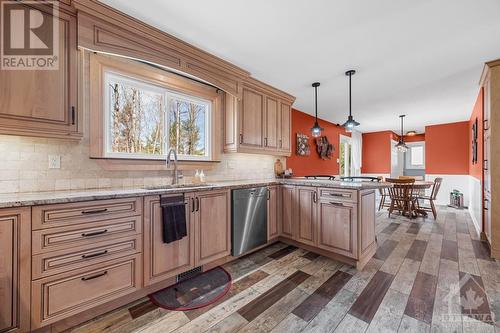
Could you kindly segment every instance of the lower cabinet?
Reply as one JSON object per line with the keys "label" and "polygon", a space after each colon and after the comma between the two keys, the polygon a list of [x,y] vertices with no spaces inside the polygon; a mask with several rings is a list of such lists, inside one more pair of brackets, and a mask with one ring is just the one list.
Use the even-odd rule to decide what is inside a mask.
{"label": "lower cabinet", "polygon": [[279,198],[278,196],[279,192],[277,186],[269,186],[268,189],[268,200],[267,204],[268,214],[267,213],[268,226],[267,230],[268,240],[274,239],[279,236],[279,223],[278,225],[279,217]]}
{"label": "lower cabinet", "polygon": [[31,245],[31,224],[30,207],[17,209],[0,209],[0,332],[4,333],[7,332],[26,332],[30,331],[30,293],[31,273],[30,269]]}
{"label": "lower cabinet", "polygon": [[187,231],[188,235],[180,240],[168,244],[163,242],[162,231],[162,214],[159,196],[146,197],[144,203],[144,232],[143,236],[144,242],[144,279],[145,285],[153,284],[164,280],[194,267],[194,218],[192,212],[194,212],[194,196],[190,194],[185,196]]}
{"label": "lower cabinet", "polygon": [[320,201],[318,208],[318,236],[317,247],[349,257],[357,258],[357,204],[353,203],[326,201]]}
{"label": "lower cabinet", "polygon": [[281,232],[282,236],[293,239],[295,239],[296,236],[294,212],[295,208],[295,186],[287,185],[280,186],[281,198],[280,216],[281,218]]}
{"label": "lower cabinet", "polygon": [[186,193],[184,198],[186,209],[187,236],[179,240],[167,244],[163,242],[162,233],[162,216],[159,196],[146,197],[144,203],[144,277],[145,285],[150,285],[159,282],[200,265],[205,264],[229,255],[231,250],[230,227],[230,190],[208,191],[193,193]]}
{"label": "lower cabinet", "polygon": [[230,202],[231,198],[229,189],[220,191],[214,191],[198,192],[194,198],[195,206],[194,214],[195,222],[195,265],[197,266],[205,264],[229,255],[231,250],[231,220],[231,206]]}
{"label": "lower cabinet", "polygon": [[297,241],[311,245],[316,245],[316,235],[317,195],[317,191],[315,187],[303,187],[301,186],[296,188],[296,199],[297,205],[296,209],[297,229]]}

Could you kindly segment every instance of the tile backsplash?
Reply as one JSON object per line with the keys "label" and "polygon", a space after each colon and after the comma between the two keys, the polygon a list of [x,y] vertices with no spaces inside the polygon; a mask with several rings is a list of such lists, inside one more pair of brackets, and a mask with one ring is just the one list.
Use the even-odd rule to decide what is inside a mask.
{"label": "tile backsplash", "polygon": [[[110,171],[104,170],[93,160],[89,158],[89,146],[87,137],[77,142],[73,142],[55,139],[35,138],[0,135],[0,193],[64,190],[75,190],[99,188],[138,187],[169,184],[171,180],[169,171]],[[231,153],[233,154],[221,154],[221,161],[212,171],[205,171],[208,181],[248,179],[266,179],[275,177],[273,170],[276,156]],[[49,169],[49,155],[59,155],[61,159],[60,169]],[[184,171],[185,181],[189,182],[194,173],[193,171]]]}

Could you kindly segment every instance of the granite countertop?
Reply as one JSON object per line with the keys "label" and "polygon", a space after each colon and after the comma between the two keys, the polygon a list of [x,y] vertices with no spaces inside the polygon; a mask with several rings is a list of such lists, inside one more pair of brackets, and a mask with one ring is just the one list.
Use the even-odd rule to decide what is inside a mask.
{"label": "granite countertop", "polygon": [[375,189],[383,187],[389,187],[390,185],[384,183],[364,182],[347,182],[324,180],[310,180],[303,178],[294,178],[292,179],[278,179],[256,180],[228,181],[212,182],[198,185],[194,184],[189,184],[171,187],[169,186],[147,187],[139,188],[135,187],[127,188],[113,188],[99,189],[34,192],[0,194],[0,208],[42,205],[97,200],[122,198],[140,196],[170,194],[190,192],[237,188],[260,186],[266,186],[282,184],[323,187],[337,188],[361,190],[364,189]]}

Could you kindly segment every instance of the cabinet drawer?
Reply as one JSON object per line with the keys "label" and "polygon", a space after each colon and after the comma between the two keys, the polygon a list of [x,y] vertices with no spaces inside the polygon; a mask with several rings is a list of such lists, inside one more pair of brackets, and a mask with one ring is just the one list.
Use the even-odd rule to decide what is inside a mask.
{"label": "cabinet drawer", "polygon": [[94,267],[90,270],[81,270],[46,278],[32,282],[32,317],[33,323],[32,328],[36,328],[62,319],[138,290],[142,286],[140,254],[102,265]]}
{"label": "cabinet drawer", "polygon": [[32,226],[33,230],[92,222],[107,219],[112,219],[122,217],[126,217],[142,214],[142,198],[127,198],[123,199],[103,200],[65,204],[61,204],[38,206],[33,207],[32,212]]}
{"label": "cabinet drawer", "polygon": [[123,238],[110,240],[89,246],[82,246],[70,249],[65,249],[37,255],[32,257],[32,273],[33,279],[37,279],[57,274],[66,272],[70,270],[78,269],[126,256],[132,255],[141,252],[142,244],[140,236],[136,235]]}
{"label": "cabinet drawer", "polygon": [[357,202],[357,191],[355,190],[336,189],[328,188],[321,188],[319,189],[320,195],[320,199],[325,200],[345,201],[348,202]]}
{"label": "cabinet drawer", "polygon": [[32,232],[32,250],[33,254],[44,253],[51,251],[68,249],[67,250],[71,251],[78,246],[89,245],[96,246],[98,242],[137,234],[141,232],[141,226],[142,216],[132,216],[132,217],[96,222],[79,225],[38,230]]}

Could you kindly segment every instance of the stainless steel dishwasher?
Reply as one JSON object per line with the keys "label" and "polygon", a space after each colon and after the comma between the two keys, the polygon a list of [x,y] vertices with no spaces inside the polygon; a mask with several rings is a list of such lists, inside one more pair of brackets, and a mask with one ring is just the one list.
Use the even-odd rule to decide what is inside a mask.
{"label": "stainless steel dishwasher", "polygon": [[232,191],[232,248],[231,255],[237,256],[247,252],[267,242],[267,211],[268,189],[265,187],[257,187],[259,188],[237,189]]}

